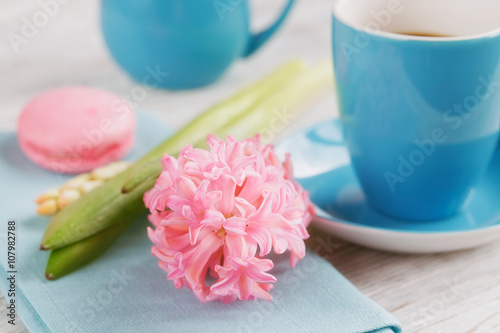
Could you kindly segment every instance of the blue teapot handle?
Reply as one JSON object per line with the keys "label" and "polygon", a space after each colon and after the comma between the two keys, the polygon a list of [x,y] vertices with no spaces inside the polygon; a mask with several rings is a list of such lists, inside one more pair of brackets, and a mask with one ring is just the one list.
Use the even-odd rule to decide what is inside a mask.
{"label": "blue teapot handle", "polygon": [[252,35],[250,38],[249,43],[243,57],[246,57],[252,54],[268,41],[271,36],[275,33],[282,24],[289,13],[295,1],[296,0],[289,0],[278,19],[269,27],[263,31]]}

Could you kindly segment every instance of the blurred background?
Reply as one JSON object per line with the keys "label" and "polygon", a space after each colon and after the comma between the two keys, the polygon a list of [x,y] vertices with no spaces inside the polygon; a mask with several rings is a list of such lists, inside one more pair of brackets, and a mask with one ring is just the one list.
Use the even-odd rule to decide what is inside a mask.
{"label": "blurred background", "polygon": [[[331,41],[330,22],[331,0],[298,0],[285,24],[269,43],[249,58],[236,61],[219,81],[207,87],[199,89],[177,92],[147,89],[147,93],[114,63],[105,45],[100,31],[99,0],[28,0],[22,1],[0,0],[0,131],[14,131],[17,117],[28,100],[43,91],[60,86],[77,84],[103,88],[126,97],[138,110],[158,115],[173,129],[178,128],[198,113],[235,92],[238,88],[254,81],[288,60],[298,57],[314,62],[329,58]],[[285,2],[284,0],[249,0],[252,11],[251,25],[253,29],[262,29],[276,18]],[[302,120],[294,122],[284,135],[296,129],[334,116],[335,105],[332,92],[324,100],[309,107]],[[46,20],[40,14],[43,4],[54,3],[60,4],[56,14]],[[23,29],[35,20],[39,23],[26,39],[23,35]]]}

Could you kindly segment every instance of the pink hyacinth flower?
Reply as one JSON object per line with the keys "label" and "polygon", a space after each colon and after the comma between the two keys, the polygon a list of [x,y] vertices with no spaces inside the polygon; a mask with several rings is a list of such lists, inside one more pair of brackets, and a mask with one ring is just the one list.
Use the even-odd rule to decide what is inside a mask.
{"label": "pink hyacinth flower", "polygon": [[[290,264],[292,268],[305,254],[304,239],[310,237],[306,229],[312,218],[314,210],[307,193],[292,177],[292,166],[289,156],[281,163],[271,145],[261,145],[259,136],[239,142],[230,136],[225,141],[209,135],[208,142],[210,150],[197,149],[187,146],[180,153],[178,159],[165,155],[162,161],[164,170],[157,180],[155,186],[144,195],[144,203],[150,210],[149,220],[155,228],[148,228],[148,236],[154,244],[151,252],[160,260],[159,266],[168,273],[168,277],[179,289],[185,286],[194,292],[198,299],[203,302],[219,300],[228,303],[237,299],[246,300],[261,298],[271,300],[270,290],[276,279],[269,271],[273,268],[273,262],[265,257],[272,251],[278,254],[290,251]],[[216,281],[208,284],[206,280],[208,274]]]}

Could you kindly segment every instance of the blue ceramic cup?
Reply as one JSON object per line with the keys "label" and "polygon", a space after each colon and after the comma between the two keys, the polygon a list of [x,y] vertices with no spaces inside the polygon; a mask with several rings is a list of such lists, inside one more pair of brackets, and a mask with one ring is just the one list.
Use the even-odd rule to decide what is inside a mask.
{"label": "blue ceramic cup", "polygon": [[276,22],[267,29],[257,34],[252,34],[249,29],[249,10],[247,0],[101,0],[101,22],[104,38],[110,52],[119,65],[133,78],[138,82],[169,89],[184,89],[200,87],[210,84],[219,78],[236,58],[249,56],[267,41],[280,26],[292,7],[294,0],[289,0]]}
{"label": "blue ceramic cup", "polygon": [[334,3],[333,24],[333,55],[339,103],[346,141],[355,171],[369,203],[379,212],[398,218],[413,220],[434,220],[449,217],[465,209],[488,165],[497,146],[500,126],[500,2],[487,0],[339,0]]}

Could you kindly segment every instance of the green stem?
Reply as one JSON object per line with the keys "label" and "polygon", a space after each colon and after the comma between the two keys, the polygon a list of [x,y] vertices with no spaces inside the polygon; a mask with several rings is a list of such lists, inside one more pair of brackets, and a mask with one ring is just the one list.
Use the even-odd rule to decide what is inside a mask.
{"label": "green stem", "polygon": [[50,280],[54,280],[66,275],[88,264],[100,256],[110,248],[122,235],[139,215],[147,211],[144,209],[139,209],[138,211],[130,215],[119,223],[109,228],[81,241],[52,251],[49,257],[45,273],[46,278]]}
{"label": "green stem", "polygon": [[[240,116],[245,113],[271,92],[277,89],[286,82],[294,78],[306,68],[303,62],[298,60],[294,60],[282,66],[270,75],[243,89],[230,98],[216,105],[204,112],[162,144],[150,152],[134,164],[130,178],[128,178],[123,187],[122,192],[127,193],[131,191],[153,173],[159,174],[161,170],[161,158],[164,153],[174,154],[178,153],[185,145],[190,144],[201,148],[206,146],[206,136],[210,133],[214,132],[221,128],[229,126],[232,122]],[[147,163],[151,164],[149,168],[142,167]]]}
{"label": "green stem", "polygon": [[[107,250],[126,230],[138,214],[145,211],[142,200],[143,193],[153,186],[161,169],[161,157],[165,151],[172,154],[171,149],[180,149],[177,145],[179,140],[188,140],[188,130],[184,129],[185,134],[174,136],[173,142],[167,141],[137,162],[134,166],[135,171],[122,173],[83,197],[60,213],[50,224],[42,243],[42,249],[53,248],[46,270],[46,278],[55,279],[70,273],[94,260]],[[280,82],[276,81],[272,92],[254,99],[254,104],[244,103],[238,105],[247,107],[244,111],[238,110],[231,113],[231,119],[211,130],[221,137],[231,134],[238,138],[248,137],[258,132],[265,133],[271,130],[273,135],[285,127],[275,128],[277,116],[274,111],[287,110],[287,117],[296,117],[300,105],[315,93],[332,81],[331,68],[324,63],[305,71],[297,77]],[[198,128],[204,135],[197,133],[198,142],[194,146],[202,146],[205,142],[205,137],[210,127],[204,124],[203,128]],[[195,127],[203,123],[196,123],[201,119],[212,122],[204,114],[191,123]],[[230,109],[226,103],[222,103],[229,113]],[[246,89],[248,94],[257,90]]]}
{"label": "green stem", "polygon": [[241,115],[233,122],[215,131],[214,134],[220,137],[224,137],[228,133],[234,133],[237,139],[241,139],[259,133],[263,136],[262,140],[272,142],[279,133],[282,132],[291,121],[298,116],[301,111],[300,105],[316,94],[333,83],[332,77],[333,69],[330,60],[320,63],[310,68],[294,79],[289,81],[279,89],[259,102],[252,111]]}
{"label": "green stem", "polygon": [[[143,157],[122,173],[85,195],[52,218],[46,230],[42,240],[41,249],[46,250],[60,248],[82,240],[110,227],[122,220],[132,213],[137,205],[142,203],[142,195],[154,185],[154,179],[161,170],[161,156],[166,153],[173,155],[177,154],[183,146],[195,142],[203,142],[208,134],[232,123],[242,114],[246,112],[252,112],[252,106],[271,92],[276,91],[283,83],[288,81],[304,70],[305,66],[301,61],[294,61],[281,67],[269,76],[242,90],[231,98],[215,106],[199,116],[189,124]],[[225,136],[230,133],[217,131]]]}

